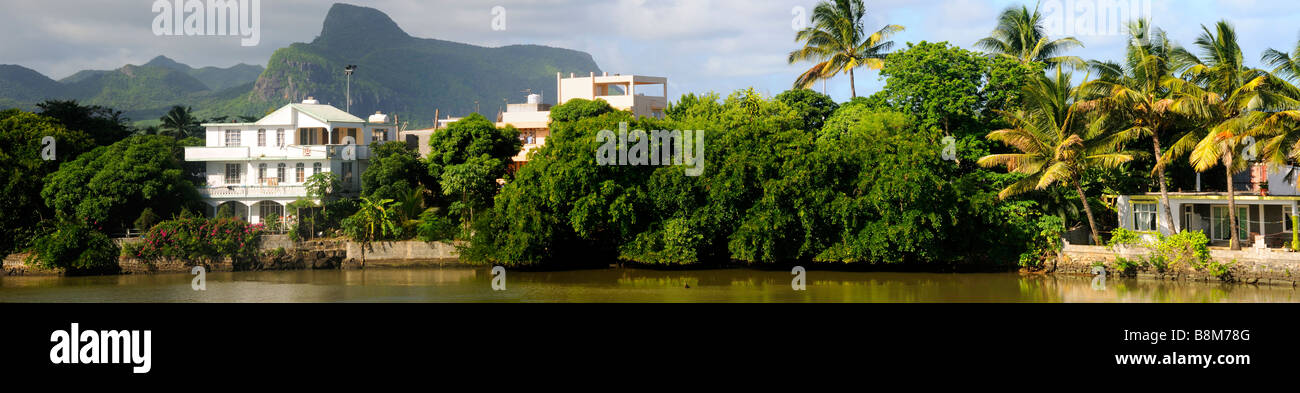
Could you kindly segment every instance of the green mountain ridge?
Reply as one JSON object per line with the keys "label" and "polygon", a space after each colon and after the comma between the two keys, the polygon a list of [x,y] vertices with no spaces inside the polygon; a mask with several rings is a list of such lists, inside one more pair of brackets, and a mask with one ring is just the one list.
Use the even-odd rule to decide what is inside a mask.
{"label": "green mountain ridge", "polygon": [[123,111],[134,120],[154,120],[173,105],[192,106],[200,119],[221,116],[261,116],[278,107],[310,97],[344,109],[347,80],[342,68],[351,63],[360,66],[352,78],[352,113],[361,117],[379,111],[393,113],[410,128],[432,126],[435,110],[442,115],[463,116],[477,110],[491,118],[509,102],[522,102],[526,91],[543,92],[547,103],[554,103],[555,74],[602,72],[589,53],[536,45],[515,45],[492,48],[442,40],[411,37],[385,14],[377,9],[334,3],[323,22],[321,33],[311,43],[296,43],[275,51],[265,67],[241,65],[223,69],[214,67],[194,68],[161,55],[142,66],[129,65],[114,71],[81,71],[58,82],[21,66],[0,66],[0,109],[9,105],[27,108],[44,99],[76,99],[84,103],[107,106]]}

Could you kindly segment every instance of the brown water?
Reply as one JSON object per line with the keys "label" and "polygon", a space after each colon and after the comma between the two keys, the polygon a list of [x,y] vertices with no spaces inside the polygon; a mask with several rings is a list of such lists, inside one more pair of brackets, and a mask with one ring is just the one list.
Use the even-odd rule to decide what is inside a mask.
{"label": "brown water", "polygon": [[1297,290],[1290,287],[1156,281],[1109,278],[1103,286],[1090,277],[1024,276],[1012,273],[984,274],[879,273],[808,271],[806,291],[793,291],[791,272],[732,269],[684,271],[663,271],[632,269],[611,269],[553,272],[506,272],[505,291],[493,291],[491,269],[458,268],[422,269],[208,273],[205,292],[191,289],[192,276],[183,274],[88,277],[0,277],[0,302],[895,302],[1300,302]]}

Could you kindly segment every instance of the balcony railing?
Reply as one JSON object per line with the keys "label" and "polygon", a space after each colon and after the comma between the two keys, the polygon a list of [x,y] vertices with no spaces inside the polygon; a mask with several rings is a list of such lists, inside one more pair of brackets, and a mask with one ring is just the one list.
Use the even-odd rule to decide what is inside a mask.
{"label": "balcony railing", "polygon": [[[277,160],[301,160],[322,159],[339,160],[344,159],[344,152],[348,145],[295,145],[281,148],[271,147],[262,148],[236,147],[185,147],[185,161],[240,161],[254,159]],[[369,145],[355,145],[355,159],[364,160],[369,159]]]}
{"label": "balcony railing", "polygon": [[214,187],[207,187],[199,189],[200,194],[205,197],[225,198],[246,197],[302,197],[307,195],[306,187],[302,186],[216,186]]}

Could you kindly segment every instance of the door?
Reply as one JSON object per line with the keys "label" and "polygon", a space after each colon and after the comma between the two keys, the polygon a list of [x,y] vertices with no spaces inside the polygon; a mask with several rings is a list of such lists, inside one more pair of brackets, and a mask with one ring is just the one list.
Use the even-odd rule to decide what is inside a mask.
{"label": "door", "polygon": [[[1228,214],[1229,210],[1228,206],[1222,205],[1212,206],[1211,223],[1211,238],[1214,240],[1229,240],[1229,235],[1231,228]],[[1242,241],[1248,240],[1249,234],[1249,207],[1245,206],[1238,206],[1238,239]]]}

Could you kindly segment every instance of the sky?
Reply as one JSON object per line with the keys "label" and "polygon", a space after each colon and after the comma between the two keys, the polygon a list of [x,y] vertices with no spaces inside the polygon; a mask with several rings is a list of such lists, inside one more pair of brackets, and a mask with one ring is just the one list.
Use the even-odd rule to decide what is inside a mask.
{"label": "sky", "polygon": [[[668,77],[670,98],[686,93],[718,92],[724,95],[750,86],[769,96],[788,89],[797,76],[812,64],[786,64],[787,54],[798,47],[793,34],[801,9],[808,16],[818,0],[349,0],[351,4],[374,7],[388,14],[411,35],[494,47],[515,44],[537,44],[589,52],[605,72]],[[83,69],[115,69],[127,64],[141,64],[161,54],[192,66],[229,66],[241,63],[264,65],[274,51],[295,42],[309,42],[317,36],[332,1],[298,0],[260,0],[261,35],[257,46],[242,47],[238,37],[157,36],[153,30],[153,0],[2,0],[6,11],[0,15],[0,64],[19,64],[59,80]],[[1082,19],[1088,12],[1111,4],[1134,6],[1168,32],[1174,41],[1190,47],[1203,25],[1225,18],[1236,25],[1247,59],[1256,65],[1263,49],[1295,50],[1300,32],[1300,2],[1292,0],[1042,0],[1045,13],[1057,21],[1072,21],[1082,28],[1068,29],[1065,22],[1053,26],[1052,37],[1073,35],[1087,46],[1069,53],[1087,59],[1116,59],[1123,54],[1124,35],[1107,32],[1103,25],[1118,18],[1100,18],[1091,30]],[[1041,0],[867,0],[866,24],[873,30],[889,24],[903,25],[907,30],[892,37],[898,49],[910,42],[946,41],[969,49],[995,27],[997,14],[1009,5],[1034,7]],[[869,95],[884,85],[875,71],[857,72],[858,95]],[[849,98],[849,84],[846,76],[829,80],[825,90],[840,102]],[[493,8],[504,8],[504,27]]]}

